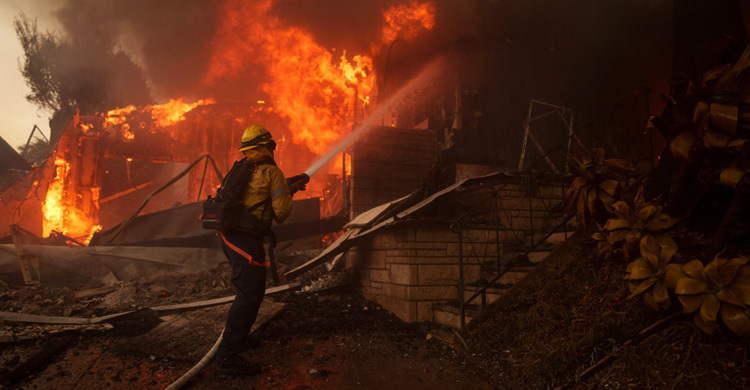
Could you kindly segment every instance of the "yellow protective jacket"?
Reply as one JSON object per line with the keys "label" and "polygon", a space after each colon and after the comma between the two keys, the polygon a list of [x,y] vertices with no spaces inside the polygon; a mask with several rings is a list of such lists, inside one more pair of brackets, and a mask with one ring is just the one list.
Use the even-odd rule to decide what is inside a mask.
{"label": "yellow protective jacket", "polygon": [[[259,218],[267,227],[271,227],[272,219],[279,223],[283,222],[291,213],[292,205],[292,197],[290,189],[282,171],[277,166],[265,163],[260,163],[244,193],[242,202],[245,207],[251,207],[260,202],[267,202],[253,210],[252,214]],[[264,146],[242,152],[249,162],[257,163],[273,157],[271,152]]]}

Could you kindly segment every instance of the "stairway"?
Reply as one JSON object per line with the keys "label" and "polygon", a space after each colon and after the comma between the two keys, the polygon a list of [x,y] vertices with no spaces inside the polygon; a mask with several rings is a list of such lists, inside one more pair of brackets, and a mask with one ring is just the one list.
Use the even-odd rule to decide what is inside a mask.
{"label": "stairway", "polygon": [[[465,321],[466,325],[479,316],[484,308],[502,298],[506,291],[525,277],[555,249],[573,233],[573,229],[567,226],[567,230],[551,234],[543,243],[538,246],[524,258],[515,254],[516,262],[509,268],[513,254],[501,256],[499,268],[505,273],[495,282],[490,287],[487,280],[480,279],[464,284],[464,304]],[[458,329],[461,329],[460,306],[458,301],[433,303],[433,321],[439,324]],[[490,275],[497,275],[498,263],[492,264],[486,264],[490,270]],[[470,302],[465,302],[479,291],[483,292]]]}

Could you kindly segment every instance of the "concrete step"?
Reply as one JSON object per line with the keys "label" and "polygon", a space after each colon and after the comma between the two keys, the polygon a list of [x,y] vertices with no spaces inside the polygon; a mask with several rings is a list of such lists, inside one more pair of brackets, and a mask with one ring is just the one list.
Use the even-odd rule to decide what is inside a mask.
{"label": "concrete step", "polygon": [[[451,303],[449,304],[433,304],[433,321],[439,324],[451,327],[455,329],[461,329],[460,309],[457,303]],[[465,310],[465,322],[466,324],[470,323],[473,319],[478,317],[481,313],[481,307],[476,305],[466,305]]]}
{"label": "concrete step", "polygon": [[[485,291],[485,305],[489,305],[502,298],[506,291],[530,272],[551,253],[553,249],[566,240],[566,232],[559,232],[551,235],[544,244],[539,247],[537,251],[529,253],[527,257],[500,277],[494,286],[488,287]],[[457,301],[448,303],[433,304],[433,321],[440,324],[460,329],[460,309]],[[483,297],[479,296],[470,303],[465,305],[465,324],[469,323],[481,314]],[[464,300],[469,299],[487,283],[487,281],[478,281],[464,286]],[[499,266],[502,272],[517,254],[506,254],[501,257]],[[489,261],[485,263],[489,269],[497,271],[498,263]],[[568,236],[573,233],[568,232]]]}
{"label": "concrete step", "polygon": [[[489,287],[484,291],[485,301],[487,305],[494,303],[498,299],[512,286],[510,283],[506,285],[502,285],[502,287]],[[480,286],[465,286],[464,291],[464,300],[465,302],[470,298],[478,291],[483,288]],[[481,295],[472,300],[471,304],[477,304],[481,305],[482,299]]]}

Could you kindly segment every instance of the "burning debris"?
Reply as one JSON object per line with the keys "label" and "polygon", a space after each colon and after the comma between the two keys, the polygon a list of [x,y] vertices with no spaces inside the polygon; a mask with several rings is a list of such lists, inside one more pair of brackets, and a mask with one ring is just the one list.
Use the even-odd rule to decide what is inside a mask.
{"label": "burning debris", "polygon": [[[573,6],[480,1],[390,0],[300,2],[275,0],[152,3],[87,0],[59,0],[58,18],[65,34],[40,33],[32,20],[20,15],[15,27],[27,55],[21,71],[33,89],[29,99],[54,112],[46,157],[27,164],[18,154],[3,153],[0,174],[0,344],[12,345],[12,352],[0,354],[3,370],[16,385],[35,370],[55,385],[121,383],[120,375],[104,378],[136,352],[150,357],[132,367],[151,375],[124,373],[141,387],[164,387],[188,370],[173,386],[180,387],[197,371],[232,372],[232,358],[209,365],[217,349],[244,345],[233,326],[222,327],[229,302],[242,306],[248,296],[231,274],[249,263],[258,281],[270,267],[261,323],[279,315],[277,325],[258,329],[274,367],[249,366],[243,373],[264,373],[253,385],[285,387],[349,387],[378,362],[355,366],[369,352],[381,352],[390,374],[412,365],[414,356],[442,356],[435,375],[419,376],[408,370],[388,384],[369,377],[362,385],[374,387],[445,385],[442,363],[452,362],[456,388],[491,388],[514,376],[501,373],[485,381],[432,345],[436,338],[452,340],[451,356],[480,351],[511,366],[520,347],[494,338],[496,322],[512,326],[496,308],[530,308],[546,299],[544,284],[562,280],[581,287],[555,298],[582,299],[586,312],[606,322],[644,325],[649,317],[640,312],[628,323],[597,302],[583,271],[598,262],[593,253],[581,263],[553,264],[587,249],[566,243],[569,228],[603,226],[613,238],[619,229],[584,219],[621,209],[637,190],[631,185],[655,165],[670,163],[656,158],[664,140],[642,127],[653,111],[648,94],[658,91],[669,108],[650,129],[690,132],[692,106],[705,123],[747,119],[741,101],[730,114],[713,110],[731,97],[695,95],[710,77],[688,85],[688,95],[668,90],[669,47],[683,45],[684,36],[671,37],[672,23],[684,23],[687,6],[667,2],[603,3],[592,0]],[[573,180],[569,157],[579,148],[598,147],[591,169],[608,162],[628,169],[614,190],[612,180],[589,179],[601,194],[571,200],[563,189]],[[259,215],[263,229],[236,235],[204,205],[228,207],[244,218],[255,210],[248,199],[265,195],[275,216]],[[620,338],[601,348],[607,330],[597,329],[596,340],[558,358],[583,364],[604,351],[617,351]],[[613,296],[621,293],[614,265],[608,264],[593,286]],[[224,195],[236,159],[246,160],[242,189],[227,199]],[[555,385],[573,380],[569,366],[545,365],[562,378],[544,378],[540,383]],[[555,315],[555,326],[540,325],[551,341],[572,317]],[[68,353],[58,379],[44,361]],[[90,368],[84,376],[68,380],[69,360]],[[270,227],[270,219],[284,220],[295,192],[304,186],[286,223]],[[546,374],[527,370],[517,376],[526,384]],[[715,11],[732,29],[738,25],[728,10]],[[528,288],[538,293],[538,303],[518,298]],[[491,336],[465,337],[467,325]],[[746,65],[727,73],[739,82]],[[279,366],[293,359],[302,359],[294,370]],[[549,275],[575,268],[572,278]],[[575,223],[565,205],[582,212]],[[746,314],[738,302],[731,302],[735,314]],[[627,270],[632,281],[652,284]],[[265,259],[259,253],[263,244],[270,245]],[[517,350],[499,353],[497,344]],[[536,104],[551,108],[550,112],[532,109]],[[609,243],[615,253],[623,239]],[[220,231],[204,229],[213,220]],[[573,323],[576,334],[590,334]],[[253,305],[264,298],[255,290]],[[191,379],[201,388],[206,378]],[[680,95],[701,101],[681,102]],[[732,138],[746,130],[732,128]]]}

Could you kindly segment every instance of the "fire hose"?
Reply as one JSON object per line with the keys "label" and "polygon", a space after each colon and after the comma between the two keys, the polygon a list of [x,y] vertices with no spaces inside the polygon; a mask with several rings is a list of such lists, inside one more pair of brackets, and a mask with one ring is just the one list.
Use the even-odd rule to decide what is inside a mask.
{"label": "fire hose", "polygon": [[194,377],[208,365],[214,358],[217,352],[218,348],[220,344],[223,339],[223,330],[222,332],[212,347],[200,361],[187,372],[171,384],[164,389],[167,390],[175,390],[179,389],[183,386]]}
{"label": "fire hose", "polygon": [[[424,69],[416,76],[384,102],[348,136],[343,139],[326,154],[315,162],[303,173],[288,179],[288,184],[293,193],[304,189],[310,178],[326,163],[352,143],[365,132],[373,127],[376,120],[380,118],[408,95],[424,85],[439,73],[442,66],[441,61],[435,61]],[[223,331],[212,348],[197,364],[175,382],[168,386],[165,390],[175,390],[180,388],[205,367],[214,358],[219,345],[223,338]]]}

